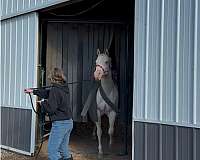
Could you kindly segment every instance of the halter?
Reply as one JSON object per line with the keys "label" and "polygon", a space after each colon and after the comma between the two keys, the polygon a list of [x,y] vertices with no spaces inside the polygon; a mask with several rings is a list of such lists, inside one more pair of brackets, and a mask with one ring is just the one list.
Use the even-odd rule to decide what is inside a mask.
{"label": "halter", "polygon": [[96,64],[96,67],[100,67],[105,75],[106,74],[110,71],[104,69],[104,67],[102,65],[98,64]]}

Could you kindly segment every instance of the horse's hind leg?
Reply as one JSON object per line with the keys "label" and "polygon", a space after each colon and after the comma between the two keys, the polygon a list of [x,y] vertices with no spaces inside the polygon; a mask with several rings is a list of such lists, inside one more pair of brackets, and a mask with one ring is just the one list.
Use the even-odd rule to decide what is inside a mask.
{"label": "horse's hind leg", "polygon": [[96,122],[97,130],[98,144],[99,142],[98,146],[99,154],[103,154],[102,148],[101,137],[102,133],[101,124],[101,116],[99,112],[97,112],[98,114],[97,113],[98,117],[98,122]]}
{"label": "horse's hind leg", "polygon": [[112,111],[108,114],[109,122],[109,128],[108,133],[110,137],[109,145],[111,146],[113,141],[112,139],[113,137],[114,129],[114,125],[116,116],[116,112]]}
{"label": "horse's hind leg", "polygon": [[95,139],[96,135],[96,123],[93,128],[92,134],[94,139]]}

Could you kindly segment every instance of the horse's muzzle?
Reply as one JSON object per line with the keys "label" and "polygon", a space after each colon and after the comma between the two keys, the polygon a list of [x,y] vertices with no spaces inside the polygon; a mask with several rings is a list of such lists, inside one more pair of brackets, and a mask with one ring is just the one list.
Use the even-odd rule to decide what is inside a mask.
{"label": "horse's muzzle", "polygon": [[101,80],[102,76],[103,78],[104,73],[103,69],[101,67],[97,66],[96,65],[96,69],[94,73],[94,78],[97,80]]}

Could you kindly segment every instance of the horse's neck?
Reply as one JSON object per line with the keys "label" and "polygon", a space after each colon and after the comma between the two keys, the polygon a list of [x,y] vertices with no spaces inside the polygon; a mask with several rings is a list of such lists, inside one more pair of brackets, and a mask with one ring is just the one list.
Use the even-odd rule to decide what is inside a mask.
{"label": "horse's neck", "polygon": [[113,89],[115,87],[114,82],[113,82],[111,73],[109,73],[109,75],[101,80],[101,83],[102,87],[107,95],[111,94],[110,93]]}

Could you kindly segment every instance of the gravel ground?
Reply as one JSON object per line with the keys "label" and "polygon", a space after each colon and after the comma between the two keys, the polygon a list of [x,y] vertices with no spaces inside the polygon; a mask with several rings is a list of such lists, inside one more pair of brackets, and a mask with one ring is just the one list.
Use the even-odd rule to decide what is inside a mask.
{"label": "gravel ground", "polygon": [[1,150],[1,160],[30,160],[30,157],[28,156],[26,156],[12,152],[2,149]]}

